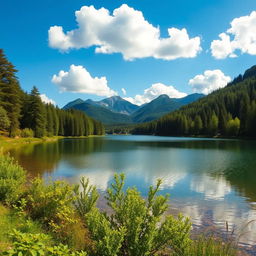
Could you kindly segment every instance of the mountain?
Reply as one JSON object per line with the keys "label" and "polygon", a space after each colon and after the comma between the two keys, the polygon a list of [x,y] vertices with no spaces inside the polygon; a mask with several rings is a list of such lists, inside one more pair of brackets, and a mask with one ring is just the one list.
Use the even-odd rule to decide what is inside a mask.
{"label": "mountain", "polygon": [[190,104],[185,105],[175,111],[171,112],[157,120],[137,126],[132,133],[136,134],[152,134],[172,136],[183,136],[194,135],[213,136],[220,135],[230,137],[240,136],[251,137],[256,137],[256,66],[254,66],[244,72],[244,74],[237,77],[225,87],[217,90],[206,96]]}
{"label": "mountain", "polygon": [[114,96],[107,98],[100,101],[94,101],[90,99],[86,100],[85,102],[90,104],[100,106],[110,110],[113,112],[129,115],[136,111],[138,108],[139,110],[139,106],[133,104],[128,101],[125,100],[119,96]]}
{"label": "mountain", "polygon": [[86,113],[88,115],[96,120],[100,121],[106,125],[120,124],[127,124],[132,123],[130,116],[124,114],[116,113],[113,112],[105,108],[98,105],[93,105],[86,102],[81,103],[77,104],[72,104],[76,101],[73,101],[64,106],[64,109],[72,108],[73,109],[79,110]]}
{"label": "mountain", "polygon": [[133,120],[135,123],[139,123],[151,121],[156,119],[166,114],[179,108],[184,105],[188,104],[201,98],[205,95],[195,93],[187,96],[183,98],[171,98],[167,95],[164,94],[153,100],[149,103],[144,105],[131,115]]}
{"label": "mountain", "polygon": [[79,98],[75,100],[70,102],[63,107],[63,109],[70,109],[79,104],[85,103],[84,102],[84,100],[83,100]]}
{"label": "mountain", "polygon": [[100,101],[94,101],[90,99],[84,101],[81,99],[77,99],[69,103],[62,108],[65,109],[69,109],[71,108],[83,111],[88,115],[97,120],[107,125],[118,125],[147,122],[158,118],[165,114],[175,110],[186,104],[188,104],[204,96],[203,94],[192,94],[182,98],[170,98],[166,95],[161,95],[157,98],[153,100],[149,103],[138,106],[131,103],[125,100],[118,96],[109,97]]}

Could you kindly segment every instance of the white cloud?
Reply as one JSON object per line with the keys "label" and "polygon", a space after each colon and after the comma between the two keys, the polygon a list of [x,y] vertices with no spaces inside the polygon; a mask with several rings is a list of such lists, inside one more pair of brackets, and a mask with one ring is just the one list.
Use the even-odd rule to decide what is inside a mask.
{"label": "white cloud", "polygon": [[236,57],[235,50],[239,50],[243,53],[247,53],[251,55],[256,55],[256,11],[252,11],[250,15],[236,18],[231,22],[231,26],[226,32],[219,34],[220,40],[213,40],[211,44],[211,48],[212,54],[216,59],[223,59],[227,57]]}
{"label": "white cloud", "polygon": [[227,83],[231,81],[231,79],[229,76],[225,76],[225,75],[222,71],[217,69],[218,70],[206,70],[203,74],[197,75],[193,78],[189,80],[189,85],[193,86],[192,87],[193,92],[208,94],[217,89],[225,87]]}
{"label": "white cloud", "polygon": [[127,94],[126,89],[122,88],[121,90],[124,96],[125,95]]}
{"label": "white cloud", "polygon": [[186,29],[168,28],[168,38],[160,38],[160,27],[155,27],[144,18],[143,13],[132,8],[124,4],[113,11],[113,15],[110,14],[108,10],[104,8],[96,9],[92,6],[83,6],[80,10],[75,12],[76,20],[78,24],[78,28],[65,33],[62,26],[51,26],[48,32],[49,46],[63,51],[67,51],[74,48],[76,49],[85,48],[96,46],[95,52],[108,54],[115,53],[121,53],[126,60],[130,60],[138,58],[151,57],[160,59],[171,60],[179,58],[194,58],[201,50],[199,37],[190,38]]}
{"label": "white cloud", "polygon": [[40,94],[40,97],[42,101],[43,102],[47,104],[57,105],[55,104],[57,103],[53,100],[47,97],[46,94]]}
{"label": "white cloud", "polygon": [[129,101],[134,104],[139,105],[143,105],[141,104],[147,103],[151,101],[161,95],[164,94],[168,95],[171,98],[181,98],[187,96],[187,94],[179,91],[172,86],[165,85],[161,83],[155,83],[150,87],[144,90],[144,93],[141,95],[136,95],[133,99],[132,97],[128,97],[124,98],[125,100]]}
{"label": "white cloud", "polygon": [[106,77],[92,77],[88,71],[82,66],[71,65],[69,71],[67,72],[61,70],[58,75],[54,75],[52,78],[52,82],[57,85],[58,85],[61,91],[64,92],[68,92],[83,93],[92,94],[100,96],[105,96],[109,97],[110,96],[117,95],[117,93],[109,88],[108,86]]}

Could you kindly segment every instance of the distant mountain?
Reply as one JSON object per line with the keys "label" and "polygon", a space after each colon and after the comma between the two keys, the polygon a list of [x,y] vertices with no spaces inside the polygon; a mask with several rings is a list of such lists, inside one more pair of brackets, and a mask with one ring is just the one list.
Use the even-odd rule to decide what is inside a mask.
{"label": "distant mountain", "polygon": [[138,106],[131,103],[125,100],[118,96],[115,96],[98,101],[94,101],[90,99],[84,101],[81,99],[77,99],[69,103],[62,108],[64,109],[69,109],[71,108],[83,111],[88,115],[97,120],[98,120],[107,125],[121,125],[126,124],[147,122],[158,118],[165,114],[175,110],[179,108],[184,105],[188,104],[204,96],[203,94],[192,94],[182,98],[170,98],[166,95],[161,95],[157,98],[153,100],[149,103]]}
{"label": "distant mountain", "polygon": [[90,99],[84,102],[91,104],[92,105],[97,105],[108,109],[112,111],[113,112],[129,115],[139,109],[139,106],[133,104],[128,101],[125,100],[119,96],[114,96],[107,98],[100,101],[94,101]]}
{"label": "distant mountain", "polygon": [[131,116],[133,120],[135,123],[139,123],[151,121],[156,119],[166,114],[179,108],[184,105],[188,104],[197,100],[203,97],[205,95],[195,93],[182,98],[171,98],[167,95],[164,94],[153,100],[149,103],[144,105],[135,112]]}
{"label": "distant mountain", "polygon": [[127,124],[132,123],[131,117],[128,115],[113,112],[105,108],[98,105],[93,105],[86,102],[81,103],[77,104],[72,104],[76,101],[73,101],[64,106],[64,109],[68,109],[70,108],[82,111],[86,113],[88,115],[96,120],[100,121],[106,125],[120,124]]}
{"label": "distant mountain", "polygon": [[85,101],[79,98],[75,100],[70,102],[63,107],[63,109],[70,109],[79,104],[81,104],[85,102]]}

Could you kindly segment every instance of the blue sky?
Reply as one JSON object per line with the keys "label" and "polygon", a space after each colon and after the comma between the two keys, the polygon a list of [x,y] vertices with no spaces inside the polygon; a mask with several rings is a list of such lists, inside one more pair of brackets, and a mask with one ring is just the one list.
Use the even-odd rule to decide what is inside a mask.
{"label": "blue sky", "polygon": [[[246,39],[250,37],[250,31],[255,31],[252,14],[256,9],[255,0],[245,0],[241,1],[229,0],[216,0],[212,1],[198,0],[192,1],[172,0],[154,1],[150,0],[130,1],[107,1],[53,0],[35,1],[5,0],[1,2],[0,17],[1,30],[0,39],[1,45],[10,61],[17,67],[21,86],[25,91],[30,91],[33,85],[37,86],[41,93],[52,99],[61,107],[71,100],[79,97],[83,99],[91,98],[96,100],[115,94],[128,98],[135,103],[140,104],[151,99],[161,92],[178,97],[195,92],[201,92],[208,93],[217,87],[222,87],[224,82],[232,78],[251,66],[256,64],[255,41],[248,46]],[[96,11],[103,7],[109,11],[108,15],[112,17],[114,9],[119,9],[125,3],[129,11],[135,15],[135,10],[140,11],[146,23],[151,25],[160,31],[159,40],[169,37],[167,28],[186,29],[189,39],[199,38],[201,51],[195,45],[195,57],[181,57],[173,52],[176,48],[172,48],[172,54],[179,56],[167,61],[170,52],[161,57],[158,50],[149,50],[145,56],[140,56],[140,49],[133,43],[134,49],[138,49],[138,55],[132,53],[133,57],[127,60],[127,41],[122,41],[121,50],[116,50],[115,42],[120,42],[121,33],[129,32],[129,22],[125,25],[119,35],[115,34],[108,38],[108,47],[118,52],[113,54],[95,53],[95,42],[86,48],[79,47],[78,39],[74,35],[71,39],[71,46],[64,51],[59,48],[63,47],[64,41],[57,44],[53,42],[49,47],[48,30],[54,26],[62,26],[65,37],[67,31],[76,29],[79,25],[75,18],[75,11],[80,10],[82,6],[94,6]],[[230,36],[233,41],[234,36],[238,36],[238,40],[227,45],[233,47],[232,53],[228,53],[226,48],[227,44],[221,43],[222,51],[217,52],[214,57],[210,47],[213,40],[220,40],[219,36],[220,32]],[[116,23],[112,25],[101,24],[101,28],[96,36],[102,40],[120,25],[122,18],[120,13],[120,19],[116,19]],[[72,77],[71,64],[77,72],[77,66],[81,66],[79,75],[88,75],[83,84],[76,85],[75,71]],[[234,25],[233,32],[227,32],[231,27],[231,20],[245,16],[237,26]],[[64,81],[58,73],[62,70],[69,73],[70,78]],[[239,35],[239,27],[243,21],[246,27],[245,33]],[[214,85],[209,84],[213,75],[217,79]],[[137,35],[132,33],[125,36],[131,40]],[[182,50],[184,56],[185,56],[192,46]],[[87,19],[82,20],[83,25],[94,21]],[[81,90],[82,86],[92,88],[87,90]],[[122,92],[122,87],[127,91],[126,96]],[[53,75],[60,79],[52,81]],[[75,83],[69,88],[68,82]],[[212,72],[219,69],[222,73]],[[148,48],[152,47],[149,39]],[[222,58],[215,58],[221,54]],[[92,89],[95,85],[95,93]],[[238,56],[233,58],[234,53]],[[211,72],[203,73],[207,70]],[[99,78],[96,82],[95,77]],[[168,86],[172,86],[171,90]]]}

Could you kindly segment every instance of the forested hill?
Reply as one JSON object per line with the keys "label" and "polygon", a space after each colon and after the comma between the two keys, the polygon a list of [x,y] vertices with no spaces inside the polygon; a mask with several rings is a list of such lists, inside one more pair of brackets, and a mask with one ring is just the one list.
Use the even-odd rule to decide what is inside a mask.
{"label": "forested hill", "polygon": [[10,63],[4,54],[3,50],[0,49],[0,132],[7,134],[11,137],[21,136],[24,137],[29,137],[33,136],[37,137],[50,136],[85,136],[93,134],[99,135],[104,134],[104,128],[102,124],[89,117],[82,112],[77,110],[62,110],[52,105],[43,103],[40,97],[40,93],[36,87],[33,87],[30,93],[24,92],[21,88],[18,80],[15,74],[17,71],[11,62]]}
{"label": "forested hill", "polygon": [[202,98],[195,102],[185,106],[174,112],[168,114],[155,121],[138,126],[131,132],[135,134],[151,134],[177,136],[200,135],[213,136],[217,135],[230,136],[250,136],[255,137],[256,125],[256,66],[254,66],[245,71],[244,75],[240,75],[224,88],[216,91],[207,96]]}

